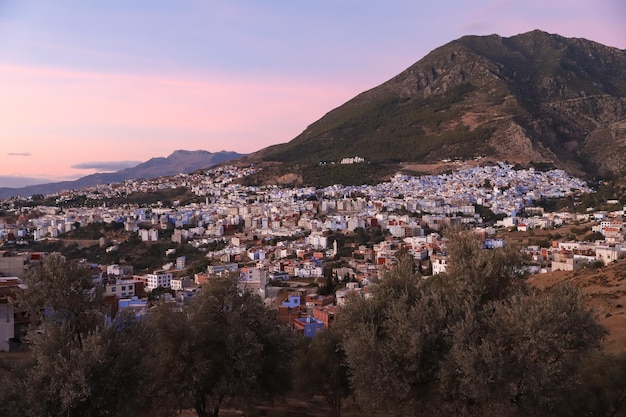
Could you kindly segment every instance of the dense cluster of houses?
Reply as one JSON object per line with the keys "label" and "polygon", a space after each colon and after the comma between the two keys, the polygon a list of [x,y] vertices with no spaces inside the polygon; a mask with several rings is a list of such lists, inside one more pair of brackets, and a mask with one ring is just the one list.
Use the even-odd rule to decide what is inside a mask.
{"label": "dense cluster of houses", "polygon": [[[510,165],[500,163],[493,166],[475,167],[448,174],[418,177],[397,175],[387,182],[374,186],[332,186],[321,189],[242,186],[236,180],[255,172],[255,168],[222,167],[200,174],[184,175],[154,180],[139,180],[58,194],[59,202],[80,192],[103,201],[97,208],[38,207],[15,212],[16,223],[0,222],[0,242],[16,243],[57,237],[74,228],[95,222],[118,223],[147,242],[163,240],[159,231],[171,230],[169,239],[175,244],[188,243],[200,249],[215,241],[223,242],[220,248],[204,253],[211,263],[205,273],[185,276],[186,259],[182,256],[158,270],[145,274],[134,274],[132,265],[114,265],[94,266],[94,279],[103,287],[113,315],[120,309],[130,309],[140,316],[147,311],[146,294],[160,287],[177,291],[171,302],[185,302],[212,276],[234,271],[240,274],[242,284],[264,298],[268,306],[278,310],[281,318],[308,335],[332,322],[337,310],[352,291],[367,296],[369,283],[378,278],[383,270],[394,266],[398,249],[405,249],[413,256],[425,275],[446,272],[446,242],[438,231],[447,226],[470,226],[483,237],[487,249],[505,244],[494,236],[498,229],[530,230],[536,228],[551,228],[574,222],[594,222],[593,230],[603,237],[592,242],[554,242],[551,247],[532,246],[525,249],[536,264],[535,271],[572,270],[597,261],[607,264],[620,258],[626,251],[622,218],[624,210],[607,213],[592,212],[581,215],[565,213],[546,213],[530,206],[533,200],[590,191],[584,182],[559,171],[514,170]],[[203,203],[163,205],[107,207],[106,198],[134,192],[183,186],[205,199]],[[0,274],[17,281],[33,262],[40,262],[42,254],[13,252],[8,256],[0,256]],[[325,262],[338,259],[341,249],[345,266],[332,271],[333,278],[346,284],[330,298],[319,299],[311,282],[324,285]],[[348,248],[338,246],[338,236],[376,229],[381,238],[371,244],[351,243]],[[476,209],[479,204],[505,217],[495,224],[485,225]],[[102,237],[101,244],[109,251],[120,250],[116,243]],[[0,292],[0,316],[4,311]],[[4,342],[13,337],[3,333]],[[517,216],[524,208],[524,217]]]}

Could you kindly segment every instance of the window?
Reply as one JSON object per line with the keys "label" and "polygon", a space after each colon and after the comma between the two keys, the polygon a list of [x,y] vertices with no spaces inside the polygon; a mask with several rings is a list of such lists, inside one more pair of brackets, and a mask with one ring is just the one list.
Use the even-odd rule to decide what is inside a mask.
{"label": "window", "polygon": [[112,287],[111,288],[111,292],[116,292],[116,287],[114,286]]}

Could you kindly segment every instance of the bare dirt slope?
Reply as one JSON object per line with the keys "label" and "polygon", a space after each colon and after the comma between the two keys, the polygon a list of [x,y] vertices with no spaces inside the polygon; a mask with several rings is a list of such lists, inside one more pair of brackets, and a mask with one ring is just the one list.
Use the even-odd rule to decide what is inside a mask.
{"label": "bare dirt slope", "polygon": [[542,288],[550,287],[562,283],[568,283],[581,289],[586,296],[588,305],[594,312],[600,321],[607,329],[609,333],[604,342],[605,349],[612,353],[620,353],[626,351],[626,259],[600,269],[587,269],[579,271],[558,271],[534,276],[529,280],[532,284]]}

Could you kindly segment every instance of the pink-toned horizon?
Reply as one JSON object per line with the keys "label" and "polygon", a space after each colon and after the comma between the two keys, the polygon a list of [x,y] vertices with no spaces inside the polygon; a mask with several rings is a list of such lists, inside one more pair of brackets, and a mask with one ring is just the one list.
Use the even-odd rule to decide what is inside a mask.
{"label": "pink-toned horizon", "polygon": [[145,160],[157,156],[166,156],[176,149],[219,151],[224,150],[249,153],[270,145],[291,140],[310,123],[357,92],[357,86],[344,84],[326,85],[319,81],[287,79],[278,80],[252,79],[241,80],[221,74],[191,77],[187,74],[170,74],[161,77],[0,64],[0,83],[6,86],[0,99],[0,111],[3,120],[2,139],[6,153],[0,156],[2,162],[1,175],[62,178],[86,175],[92,172],[70,168],[75,164],[88,160],[111,161],[128,159]]}
{"label": "pink-toned horizon", "polygon": [[289,141],[328,111],[396,75],[435,48],[467,34],[511,36],[536,29],[571,37],[582,37],[615,47],[626,48],[626,6],[616,0],[528,0],[520,3],[507,0],[452,1],[444,4],[392,0],[386,3],[364,1],[288,3],[269,0],[262,4],[248,0],[212,3],[153,0],[94,2],[59,2],[44,4],[7,0],[0,6],[0,82],[4,89],[0,99],[0,187],[19,177],[36,177],[46,181],[75,178],[95,172],[71,167],[91,162],[144,161],[152,157],[166,156],[179,149],[250,153],[270,145]]}

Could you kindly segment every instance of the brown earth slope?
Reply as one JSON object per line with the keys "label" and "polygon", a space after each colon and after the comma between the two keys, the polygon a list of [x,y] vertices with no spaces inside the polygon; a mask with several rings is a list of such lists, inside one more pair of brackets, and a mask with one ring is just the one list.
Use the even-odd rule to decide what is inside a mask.
{"label": "brown earth slope", "polygon": [[550,287],[562,283],[568,283],[581,289],[586,296],[589,308],[593,310],[599,320],[607,329],[609,333],[604,342],[606,350],[613,353],[620,353],[626,351],[626,259],[600,269],[586,269],[578,271],[558,271],[545,274],[534,275],[530,280],[532,284],[542,288]]}

